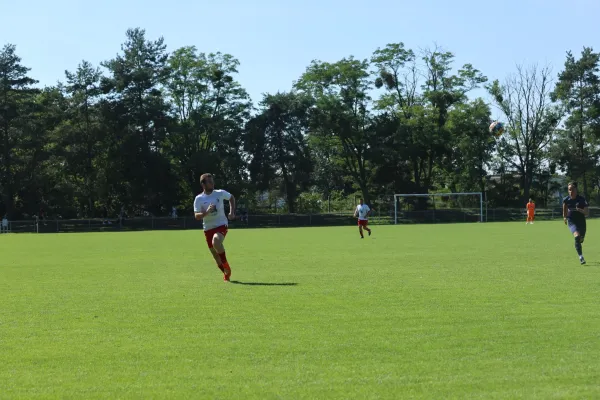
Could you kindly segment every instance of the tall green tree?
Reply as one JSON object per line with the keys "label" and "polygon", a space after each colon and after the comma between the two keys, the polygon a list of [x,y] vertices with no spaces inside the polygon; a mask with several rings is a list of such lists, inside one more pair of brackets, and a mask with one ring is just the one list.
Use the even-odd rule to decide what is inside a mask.
{"label": "tall green tree", "polygon": [[220,184],[226,185],[234,190],[242,190],[245,166],[242,156],[242,136],[244,125],[250,115],[251,102],[247,93],[235,78],[238,72],[239,61],[229,54],[217,53],[199,53],[194,46],[177,49],[169,59],[170,73],[167,85],[167,92],[172,104],[172,109],[178,124],[169,139],[172,153],[182,175],[186,177],[186,191],[195,192],[200,190],[198,177],[202,172],[211,171],[218,175]]}
{"label": "tall green tree", "polygon": [[339,193],[353,192],[352,186],[348,181],[340,147],[336,138],[314,135],[309,134],[308,139],[309,149],[311,154],[312,164],[311,182],[312,188],[321,194],[323,199],[331,199],[332,195]]}
{"label": "tall green tree", "polygon": [[163,87],[170,73],[167,61],[168,57],[163,37],[153,41],[146,39],[144,29],[129,29],[126,34],[127,39],[122,48],[123,53],[102,64],[110,71],[110,77],[104,80],[104,88],[110,92],[109,103],[104,117],[112,119],[115,136],[110,149],[111,167],[119,173],[112,176],[110,180],[120,182],[116,188],[120,193],[120,201],[135,212],[147,211],[154,213],[165,212],[174,202],[178,191],[170,161],[163,151],[169,128],[172,123],[169,113],[169,106],[163,93]]}
{"label": "tall green tree", "polygon": [[567,55],[563,70],[558,76],[558,82],[552,94],[553,100],[560,101],[568,114],[563,129],[558,132],[558,139],[555,143],[553,151],[557,162],[565,167],[569,176],[582,182],[583,193],[589,198],[589,181],[597,166],[600,154],[600,54],[594,52],[592,48],[587,47],[582,50],[580,59],[576,59],[570,50]]}
{"label": "tall green tree", "polygon": [[260,189],[265,190],[279,183],[282,187],[287,203],[289,212],[294,213],[296,209],[296,201],[299,194],[308,188],[312,169],[312,164],[308,144],[309,112],[313,102],[312,98],[293,92],[270,95],[266,95],[260,104],[262,111],[248,122],[245,137],[245,151],[252,155],[249,165],[250,176]]}
{"label": "tall green tree", "polygon": [[11,218],[15,213],[15,197],[19,188],[18,170],[22,165],[20,151],[34,129],[32,117],[35,112],[35,96],[39,91],[32,86],[38,82],[27,75],[30,69],[21,64],[21,59],[16,53],[16,46],[8,44],[4,46],[0,52],[0,191],[4,208]]}
{"label": "tall green tree", "polygon": [[[467,93],[477,88],[488,79],[470,64],[463,65],[456,74],[452,74],[452,65],[455,57],[453,53],[437,49],[426,50],[423,59],[425,64],[426,78],[422,87],[423,91],[423,96],[428,102],[430,110],[428,114],[434,118],[435,129],[431,131],[427,142],[426,154],[428,155],[427,172],[429,179],[433,179],[434,168],[447,173],[449,168],[454,173],[453,149],[457,147],[458,136],[452,134],[447,126],[449,113],[455,108],[460,108],[467,100]],[[472,108],[467,108],[468,111],[476,111]],[[440,162],[437,166],[436,161]]]}
{"label": "tall green tree", "polygon": [[380,111],[381,115],[377,119],[375,155],[379,167],[376,173],[375,180],[383,190],[392,193],[401,193],[422,192],[423,180],[428,180],[423,175],[427,154],[426,150],[427,142],[427,136],[422,136],[418,129],[414,129],[416,116],[425,102],[419,90],[420,76],[421,72],[417,65],[417,60],[414,50],[406,49],[403,43],[390,43],[383,48],[379,48],[372,54],[371,61],[375,74],[374,87],[385,90],[374,103],[374,109]]}
{"label": "tall green tree", "polygon": [[456,74],[452,74],[452,64],[455,57],[453,53],[435,49],[426,51],[423,60],[426,66],[426,80],[423,86],[424,96],[430,103],[436,111],[438,129],[443,129],[447,120],[448,113],[453,105],[461,103],[467,100],[467,93],[477,88],[482,84],[487,82],[487,78],[470,64],[466,64],[461,67]]}
{"label": "tall green tree", "polygon": [[551,102],[550,95],[552,85],[549,68],[539,68],[535,66],[528,68],[518,66],[516,74],[508,78],[503,85],[497,80],[487,87],[496,104],[507,118],[507,132],[500,141],[498,149],[500,156],[520,175],[522,192],[522,202],[529,198],[533,180],[546,160],[546,153],[560,119],[560,112]]}
{"label": "tall green tree", "polygon": [[63,165],[61,169],[65,175],[64,180],[72,186],[72,197],[76,202],[76,211],[79,217],[94,216],[98,199],[98,185],[104,181],[103,160],[106,156],[105,151],[105,140],[100,106],[101,94],[100,82],[102,77],[100,70],[87,61],[82,61],[74,72],[65,71],[66,79],[66,84],[63,89],[66,98],[67,104],[63,119],[55,131],[58,145],[55,154]]}
{"label": "tall green tree", "polygon": [[375,79],[374,84],[377,89],[384,88],[386,91],[375,102],[375,108],[379,110],[391,112],[395,114],[400,113],[406,118],[410,117],[412,113],[411,111],[413,106],[420,103],[422,99],[418,91],[419,85],[419,76],[420,72],[416,63],[416,56],[413,50],[405,48],[404,42],[398,43],[391,43],[382,48],[378,48],[373,54],[371,58],[371,62],[375,68]]}
{"label": "tall green tree", "polygon": [[486,180],[491,164],[496,143],[495,139],[488,131],[491,112],[490,107],[481,99],[479,98],[471,102],[459,104],[449,111],[447,127],[453,140],[453,144],[449,158],[450,163],[446,170],[448,174],[448,183],[453,192],[460,191],[464,192],[471,191],[486,192]]}
{"label": "tall green tree", "polygon": [[452,72],[454,55],[439,49],[425,50],[421,58],[425,67],[417,67],[415,52],[405,48],[403,43],[393,43],[375,51],[371,60],[376,69],[375,87],[386,89],[376,103],[376,108],[394,114],[397,128],[385,147],[403,149],[396,153],[396,165],[402,164],[402,160],[409,160],[415,186],[413,191],[427,192],[434,183],[436,171],[442,171],[451,163],[449,159],[453,145],[453,138],[447,128],[448,114],[452,108],[465,102],[467,93],[488,80],[470,64],[466,64],[455,73]]}
{"label": "tall green tree", "polygon": [[38,212],[42,207],[48,216],[56,216],[75,217],[74,212],[73,193],[69,184],[69,175],[65,168],[64,163],[58,162],[57,155],[60,150],[60,144],[56,139],[54,132],[63,123],[68,105],[63,92],[62,85],[55,87],[47,87],[41,90],[35,97],[34,113],[30,117],[30,129],[21,144],[19,151],[22,162],[19,177],[19,198],[23,204],[22,210],[30,215]]}
{"label": "tall green tree", "polygon": [[371,99],[369,92],[372,87],[369,70],[369,62],[365,60],[359,60],[349,57],[334,63],[313,61],[306,71],[295,84],[296,89],[313,97],[315,104],[312,114],[311,134],[321,138],[320,142],[336,146],[347,174],[354,180],[366,202],[370,200],[369,183],[374,172],[369,163],[369,153],[371,149],[372,128]]}

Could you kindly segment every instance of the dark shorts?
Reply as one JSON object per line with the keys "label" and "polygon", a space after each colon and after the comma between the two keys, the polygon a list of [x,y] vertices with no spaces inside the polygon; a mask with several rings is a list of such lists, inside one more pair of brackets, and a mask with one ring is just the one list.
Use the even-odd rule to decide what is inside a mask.
{"label": "dark shorts", "polygon": [[569,218],[567,220],[567,224],[571,233],[579,232],[580,236],[584,237],[586,233],[586,222],[584,218],[584,220],[580,220],[574,221],[573,219]]}

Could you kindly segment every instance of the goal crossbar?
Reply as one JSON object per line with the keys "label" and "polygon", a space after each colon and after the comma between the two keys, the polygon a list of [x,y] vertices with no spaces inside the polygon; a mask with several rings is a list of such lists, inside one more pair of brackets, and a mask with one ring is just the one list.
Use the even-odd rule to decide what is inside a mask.
{"label": "goal crossbar", "polygon": [[483,222],[483,192],[459,192],[457,193],[440,193],[418,194],[394,194],[394,223],[398,224],[398,198],[415,197],[424,197],[428,198],[433,197],[443,197],[466,196],[479,196],[479,222]]}

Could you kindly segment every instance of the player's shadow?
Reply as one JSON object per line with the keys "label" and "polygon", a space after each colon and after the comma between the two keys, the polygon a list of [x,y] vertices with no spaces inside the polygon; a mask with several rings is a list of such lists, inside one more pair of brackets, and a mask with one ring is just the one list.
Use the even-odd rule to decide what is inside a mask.
{"label": "player's shadow", "polygon": [[243,285],[256,286],[296,286],[299,284],[292,282],[276,283],[256,282],[244,282],[233,280],[231,280],[230,283],[235,284]]}

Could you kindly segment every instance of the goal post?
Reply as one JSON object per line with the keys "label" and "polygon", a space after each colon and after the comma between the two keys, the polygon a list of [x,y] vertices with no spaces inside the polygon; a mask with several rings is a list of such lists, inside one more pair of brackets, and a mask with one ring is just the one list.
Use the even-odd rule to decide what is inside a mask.
{"label": "goal post", "polygon": [[404,222],[484,222],[484,215],[483,192],[462,192],[460,193],[440,193],[418,194],[394,194],[394,224]]}

